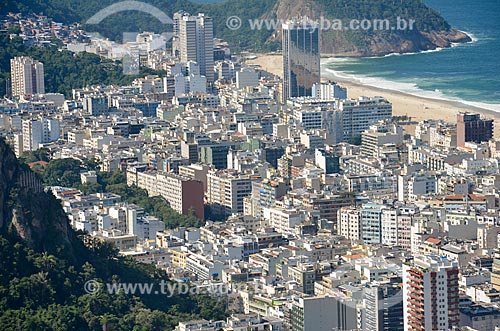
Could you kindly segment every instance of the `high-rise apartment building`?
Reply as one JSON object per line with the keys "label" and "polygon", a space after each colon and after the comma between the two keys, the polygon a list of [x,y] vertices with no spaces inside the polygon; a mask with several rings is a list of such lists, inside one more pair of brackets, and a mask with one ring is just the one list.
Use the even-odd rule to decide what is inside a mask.
{"label": "high-rise apartment building", "polygon": [[42,118],[40,119],[28,119],[22,121],[22,151],[32,151],[36,150],[40,148],[42,144],[51,142],[59,140],[60,134],[60,126],[59,121],[54,119],[48,118]]}
{"label": "high-rise apartment building", "polygon": [[403,128],[397,124],[384,122],[381,122],[371,125],[368,130],[364,131],[362,134],[362,140],[361,151],[362,153],[370,156],[377,157],[380,155],[379,153],[383,147],[389,144],[396,145],[396,146],[402,144],[403,140]]}
{"label": "high-rise apartment building", "polygon": [[319,83],[321,78],[320,73],[320,43],[319,26],[315,23],[304,21],[291,21],[282,25],[283,41],[283,66],[284,70],[283,97],[284,102],[292,97],[312,96],[313,90],[313,85]]}
{"label": "high-rise apartment building", "polygon": [[457,146],[464,146],[466,142],[472,142],[479,143],[489,141],[493,136],[493,119],[480,118],[480,114],[468,113],[461,113],[457,115]]}
{"label": "high-rise apartment building", "polygon": [[179,166],[179,174],[202,182],[203,183],[204,193],[207,189],[207,174],[210,168],[210,166],[202,164],[189,164],[191,165],[187,165]]}
{"label": "high-rise apartment building", "polygon": [[245,197],[251,194],[252,188],[252,180],[249,175],[244,175],[229,171],[215,171],[213,170],[208,172],[207,177],[207,200],[214,214],[228,216],[234,213],[243,213],[244,209],[243,201]]}
{"label": "high-rise apartment building", "polygon": [[373,124],[377,123],[379,121],[390,119],[392,116],[392,104],[384,98],[380,97],[375,97],[371,98],[367,97],[361,97],[358,99],[348,99],[339,101],[339,108],[342,112],[342,123],[344,140],[347,141],[353,137],[359,136]]}
{"label": "high-rise apartment building", "polygon": [[213,144],[205,146],[201,146],[199,156],[201,162],[206,164],[213,165],[217,169],[226,169],[228,165],[228,153],[230,149],[229,145],[221,143],[222,144]]}
{"label": "high-rise apartment building", "polygon": [[203,189],[203,182],[183,176],[170,173],[168,173],[162,176],[157,176],[159,192],[170,204],[171,207],[178,212],[185,215],[189,215],[192,211],[199,219],[204,220]]}
{"label": "high-rise apartment building", "polygon": [[347,298],[340,297],[318,296],[308,296],[304,297],[293,297],[290,314],[290,323],[292,331],[307,331],[311,330],[318,331],[347,330],[354,330],[358,329],[357,309],[355,304]]}
{"label": "high-rise apartment building", "polygon": [[192,213],[197,217],[202,220],[204,219],[204,209],[203,198],[204,194],[203,183],[199,180],[194,179],[189,177],[172,173],[166,173],[143,171],[146,169],[140,169],[133,167],[129,167],[127,174],[127,181],[129,185],[135,185],[147,191],[149,196],[161,196],[169,203],[170,207],[179,213],[185,215],[189,215]]}
{"label": "high-rise apartment building", "polygon": [[197,16],[193,16],[186,14],[176,17],[176,29],[178,29],[178,42],[181,61],[185,63],[192,61],[197,62],[200,68],[200,74],[206,77],[208,82],[213,82],[215,73],[214,70],[214,43],[213,20],[204,14],[198,14]]}
{"label": "high-rise apartment building", "polygon": [[317,83],[313,85],[313,91],[312,96],[323,100],[343,99],[347,99],[347,88],[343,87],[339,85],[335,82],[330,81],[326,82]]}
{"label": "high-rise apartment building", "polygon": [[359,240],[363,239],[365,242],[374,243],[380,242],[381,244],[393,247],[397,246],[410,249],[411,226],[413,217],[418,211],[418,209],[410,206],[405,206],[393,207],[386,205],[366,204],[361,208],[347,207],[343,207],[337,211],[337,221],[338,219],[337,233],[351,240]]}
{"label": "high-rise apartment building", "polygon": [[361,236],[363,241],[367,244],[380,244],[382,239],[382,212],[387,208],[383,205],[372,203],[364,204],[361,210]]}
{"label": "high-rise apartment building", "polygon": [[338,220],[338,224],[337,233],[343,236],[348,239],[353,240],[361,240],[361,214],[360,210],[352,207],[344,207],[339,209],[337,218]]}
{"label": "high-rise apartment building", "polygon": [[404,331],[421,331],[450,330],[455,326],[459,326],[459,311],[458,262],[449,260],[445,257],[435,256],[432,255],[428,256],[417,256],[411,263],[403,264],[403,297]]}
{"label": "high-rise apartment building", "polygon": [[11,72],[12,96],[17,97],[28,95],[43,94],[45,93],[44,78],[44,68],[43,63],[34,60],[31,58],[22,56],[11,59]]}
{"label": "high-rise apartment building", "polygon": [[108,113],[109,109],[108,100],[105,95],[97,94],[99,95],[90,95],[83,98],[82,102],[83,106],[83,110],[87,113],[93,116],[98,116],[103,115]]}
{"label": "high-rise apartment building", "polygon": [[253,207],[251,213],[244,213],[247,215],[251,215],[259,218],[263,218],[264,214],[264,208],[270,208],[275,206],[275,201],[280,199],[286,194],[288,187],[287,183],[284,181],[278,181],[274,180],[264,179],[265,180],[252,181],[252,192],[249,197],[251,203]]}
{"label": "high-rise apartment building", "polygon": [[398,175],[398,200],[402,202],[405,201],[412,201],[417,200],[420,195],[432,194],[437,192],[437,188],[438,182],[437,178],[435,174],[428,174],[424,172],[413,172],[412,174],[406,175]]}
{"label": "high-rise apartment building", "polygon": [[369,283],[364,290],[364,300],[365,312],[363,315],[363,330],[378,331],[403,331],[404,327],[403,318],[403,294],[400,277],[393,277]]}

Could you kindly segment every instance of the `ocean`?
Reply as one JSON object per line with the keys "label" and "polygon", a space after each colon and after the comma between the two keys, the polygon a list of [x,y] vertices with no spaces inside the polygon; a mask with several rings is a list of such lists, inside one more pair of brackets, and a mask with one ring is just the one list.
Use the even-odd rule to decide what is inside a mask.
{"label": "ocean", "polygon": [[322,70],[324,78],[350,80],[363,84],[429,98],[451,101],[457,101],[472,106],[500,112],[500,0],[423,0],[426,4],[439,12],[454,27],[469,34],[473,39],[471,43],[455,45],[451,48],[441,49],[413,54],[392,54],[384,57],[372,58],[338,58],[330,59],[322,61]]}

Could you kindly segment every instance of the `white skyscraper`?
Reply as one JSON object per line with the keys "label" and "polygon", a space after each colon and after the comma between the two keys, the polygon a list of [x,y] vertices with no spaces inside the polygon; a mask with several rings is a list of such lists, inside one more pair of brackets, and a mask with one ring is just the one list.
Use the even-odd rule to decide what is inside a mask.
{"label": "white skyscraper", "polygon": [[31,58],[22,56],[11,59],[11,72],[12,94],[15,98],[24,95],[45,94],[44,77],[44,70],[43,63],[35,61]]}
{"label": "white skyscraper", "polygon": [[214,46],[213,19],[203,14],[198,14],[198,16],[191,16],[184,14],[183,16],[178,18],[178,23],[179,45],[181,61],[185,63],[190,61],[194,61],[198,63],[200,68],[200,74],[206,77],[208,82],[214,82]]}

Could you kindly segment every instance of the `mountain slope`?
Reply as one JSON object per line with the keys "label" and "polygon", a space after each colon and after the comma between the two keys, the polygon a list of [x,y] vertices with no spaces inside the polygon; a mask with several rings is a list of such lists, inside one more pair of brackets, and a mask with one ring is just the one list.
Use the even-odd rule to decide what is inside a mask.
{"label": "mountain slope", "polygon": [[76,257],[84,248],[82,244],[71,229],[66,217],[58,201],[50,194],[44,193],[42,183],[38,176],[25,167],[19,164],[14,154],[4,141],[0,139],[0,233],[16,238],[32,249],[39,251],[45,251],[53,253],[58,249],[62,249],[68,256]]}
{"label": "mountain slope", "polygon": [[[322,31],[322,41],[321,50],[323,54],[351,56],[379,56],[394,53],[402,53],[415,52],[443,47],[450,47],[452,43],[471,41],[467,35],[453,28],[436,12],[419,0],[354,0],[279,0],[274,9],[274,15],[282,20],[286,20],[291,18],[305,16],[318,20],[325,18],[332,24],[332,28]],[[377,25],[376,20],[387,20],[388,24],[379,28],[361,29],[355,29],[364,20],[373,26]],[[402,30],[398,30],[398,20],[409,24],[410,20],[414,20],[413,29],[404,29],[404,23],[399,24]],[[354,30],[349,26],[354,19]],[[279,38],[280,32],[274,35]]]}
{"label": "mountain slope", "polygon": [[[201,318],[220,319],[225,317],[225,302],[216,300],[206,295],[185,295],[175,294],[171,297],[165,295],[109,293],[104,284],[120,283],[157,285],[168,280],[166,273],[150,265],[145,265],[118,256],[112,246],[95,241],[91,248],[87,248],[70,226],[60,204],[53,195],[43,191],[39,178],[24,165],[20,164],[9,146],[0,137],[0,330],[66,331],[81,330],[114,330],[118,331],[141,330],[172,330],[179,321]],[[101,285],[101,291],[88,294],[85,290],[88,282]]]}
{"label": "mountain slope", "polygon": [[[376,56],[394,53],[415,52],[449,46],[453,43],[471,41],[467,35],[453,28],[435,11],[428,7],[420,0],[229,0],[219,3],[205,4],[183,0],[148,0],[147,2],[157,7],[170,16],[175,12],[181,9],[192,13],[205,12],[214,18],[216,36],[229,41],[234,48],[245,49],[280,49],[280,31],[269,30],[251,31],[248,21],[261,18],[285,20],[295,17],[308,16],[316,19],[322,16],[331,21],[338,19],[346,23],[353,19],[362,20],[389,19],[391,26],[395,25],[398,17],[407,20],[415,20],[415,29],[402,31],[347,30],[325,31],[322,36],[322,53],[327,54],[359,56]],[[0,13],[4,13],[8,10],[15,10],[42,12],[58,21],[69,23],[76,21],[83,23],[98,11],[116,2],[112,0],[74,0],[70,1],[54,0],[22,0],[0,5]],[[172,28],[163,26],[146,14],[134,12],[122,12],[107,18],[97,26],[87,26],[86,29],[94,29],[111,38],[119,39],[123,31],[161,31]],[[237,30],[227,29],[226,22],[230,16],[239,16],[244,24]]]}

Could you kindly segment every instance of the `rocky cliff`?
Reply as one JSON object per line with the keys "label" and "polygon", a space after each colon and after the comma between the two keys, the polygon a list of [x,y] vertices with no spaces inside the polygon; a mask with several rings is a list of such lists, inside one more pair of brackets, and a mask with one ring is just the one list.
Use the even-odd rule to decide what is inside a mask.
{"label": "rocky cliff", "polygon": [[19,163],[10,146],[0,137],[0,234],[18,239],[34,250],[51,252],[63,251],[66,256],[76,257],[79,250],[83,249],[83,245],[70,226],[69,222],[58,200],[50,193],[44,192],[41,179],[24,165]]}

